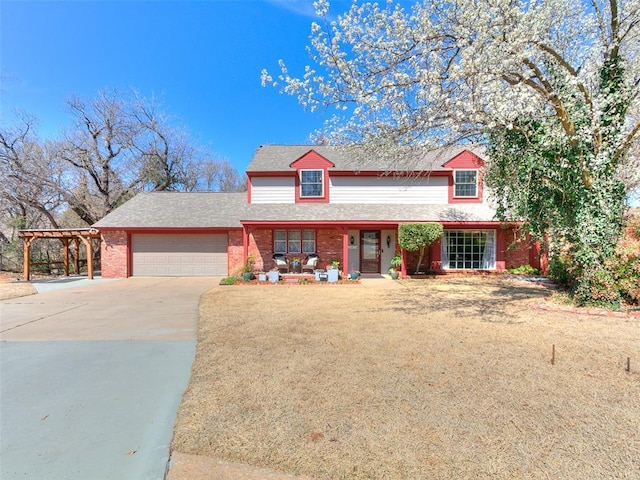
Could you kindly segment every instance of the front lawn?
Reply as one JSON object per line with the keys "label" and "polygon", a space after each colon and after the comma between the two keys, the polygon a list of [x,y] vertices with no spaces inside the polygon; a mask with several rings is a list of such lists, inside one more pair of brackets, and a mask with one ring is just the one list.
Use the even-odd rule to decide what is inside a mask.
{"label": "front lawn", "polygon": [[[640,320],[636,317],[604,317],[534,309],[550,292],[539,286],[501,278],[467,278],[402,281],[403,288],[388,290],[365,287],[294,286],[282,288],[219,287],[202,298],[197,351],[190,384],[179,411],[173,446],[179,452],[205,455],[320,479],[383,479],[544,478],[563,479],[640,478]],[[631,373],[625,371],[627,356],[632,358]],[[555,365],[551,365],[552,345],[555,349]]]}

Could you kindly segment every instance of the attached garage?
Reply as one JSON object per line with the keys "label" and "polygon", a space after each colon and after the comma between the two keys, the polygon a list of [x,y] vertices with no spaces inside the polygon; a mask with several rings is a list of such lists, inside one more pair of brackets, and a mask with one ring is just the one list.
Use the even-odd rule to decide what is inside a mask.
{"label": "attached garage", "polygon": [[228,240],[227,234],[133,234],[131,238],[132,248],[132,276],[226,276],[228,268],[228,256],[227,252]]}

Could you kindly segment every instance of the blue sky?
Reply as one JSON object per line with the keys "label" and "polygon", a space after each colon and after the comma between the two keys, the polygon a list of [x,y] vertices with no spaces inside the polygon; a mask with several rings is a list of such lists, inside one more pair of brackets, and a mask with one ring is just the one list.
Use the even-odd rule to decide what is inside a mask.
{"label": "blue sky", "polygon": [[[115,88],[123,92],[133,87],[144,97],[159,96],[165,110],[201,145],[231,161],[242,173],[259,145],[305,143],[312,132],[322,127],[323,119],[318,114],[304,112],[295,98],[280,94],[277,89],[261,87],[260,72],[264,67],[277,74],[277,60],[284,59],[293,71],[301,72],[308,59],[306,50],[311,22],[316,19],[311,0],[108,1],[29,1],[1,0],[0,5],[0,124],[10,124],[13,109],[20,109],[38,118],[40,136],[46,138],[60,135],[70,124],[66,100],[73,95],[92,99],[102,88]],[[349,9],[350,1],[332,2],[332,12]]]}

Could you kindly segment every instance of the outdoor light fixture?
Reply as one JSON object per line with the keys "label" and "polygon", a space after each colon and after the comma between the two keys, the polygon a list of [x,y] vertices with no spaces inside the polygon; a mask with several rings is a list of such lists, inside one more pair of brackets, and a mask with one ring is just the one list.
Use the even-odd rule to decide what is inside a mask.
{"label": "outdoor light fixture", "polygon": [[353,234],[351,237],[350,235],[350,244],[353,245],[354,245],[355,241]]}
{"label": "outdoor light fixture", "polygon": [[389,235],[386,238],[386,243],[388,248],[390,248],[391,238]]}

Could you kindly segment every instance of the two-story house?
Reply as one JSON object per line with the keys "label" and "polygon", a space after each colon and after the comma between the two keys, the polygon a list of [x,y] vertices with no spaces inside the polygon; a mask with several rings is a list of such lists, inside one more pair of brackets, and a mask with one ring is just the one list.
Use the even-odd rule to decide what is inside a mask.
{"label": "two-story house", "polygon": [[[482,181],[482,150],[463,147],[443,149],[403,164],[411,167],[389,171],[389,165],[375,160],[355,161],[346,150],[327,146],[273,146],[260,147],[247,169],[248,190],[242,193],[188,193],[164,192],[140,194],[95,224],[102,234],[102,277],[170,275],[229,275],[239,272],[249,255],[253,257],[255,269],[268,270],[273,267],[272,254],[281,252],[291,260],[316,252],[320,258],[320,267],[337,260],[345,271],[357,270],[363,273],[385,273],[398,248],[397,235],[399,223],[440,222],[445,230],[442,238],[428,249],[424,269],[434,271],[482,270],[497,271],[524,264],[539,266],[538,251],[534,246],[518,241],[517,225],[506,226],[497,221]],[[403,274],[412,274],[417,256],[404,252]]]}

